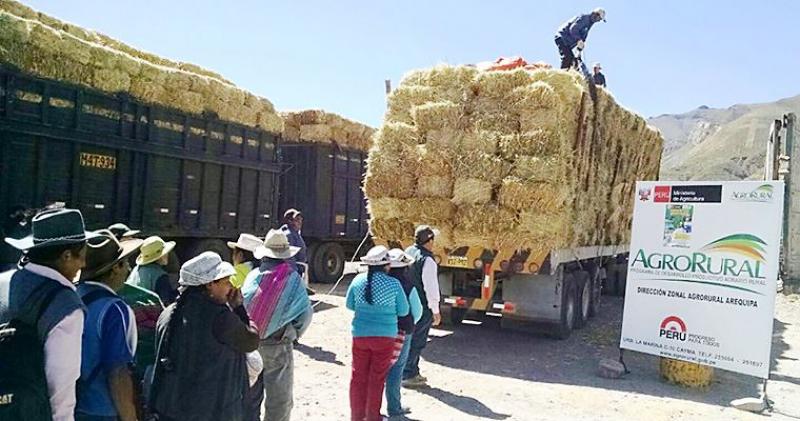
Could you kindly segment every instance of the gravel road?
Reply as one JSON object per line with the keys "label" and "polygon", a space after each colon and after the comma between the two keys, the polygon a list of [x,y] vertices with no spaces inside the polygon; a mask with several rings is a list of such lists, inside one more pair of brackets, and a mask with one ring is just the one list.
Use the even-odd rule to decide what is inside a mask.
{"label": "gravel road", "polygon": [[[628,352],[624,356],[631,373],[618,381],[598,378],[595,374],[600,358],[618,358],[618,344],[623,301],[616,297],[605,297],[600,315],[565,341],[499,329],[499,319],[469,317],[465,324],[433,330],[420,369],[429,379],[430,388],[403,391],[404,404],[414,410],[407,420],[648,420],[727,420],[800,419],[800,295],[778,295],[773,343],[772,379],[768,387],[769,397],[774,401],[775,412],[763,416],[742,412],[729,406],[731,400],[744,397],[758,397],[761,386],[760,380],[742,375],[717,370],[714,384],[706,391],[687,389],[661,382],[658,373],[657,357]],[[295,352],[295,409],[292,420],[349,420],[348,391],[351,356],[350,322],[352,315],[344,306],[345,282],[331,295],[318,294],[312,298],[320,302],[311,327]],[[329,285],[313,285],[320,292],[328,291]]]}

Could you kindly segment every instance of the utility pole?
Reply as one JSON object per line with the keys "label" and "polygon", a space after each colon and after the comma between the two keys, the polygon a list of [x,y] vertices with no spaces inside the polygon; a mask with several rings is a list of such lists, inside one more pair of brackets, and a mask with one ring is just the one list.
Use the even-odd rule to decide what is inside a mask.
{"label": "utility pole", "polygon": [[800,287],[800,142],[795,141],[794,130],[796,117],[794,113],[785,114],[781,123],[785,131],[785,150],[784,155],[788,155],[788,159],[782,157],[788,161],[788,171],[782,171],[785,185],[783,233],[783,241],[782,248],[783,262],[781,276],[784,282],[784,288],[792,290]]}

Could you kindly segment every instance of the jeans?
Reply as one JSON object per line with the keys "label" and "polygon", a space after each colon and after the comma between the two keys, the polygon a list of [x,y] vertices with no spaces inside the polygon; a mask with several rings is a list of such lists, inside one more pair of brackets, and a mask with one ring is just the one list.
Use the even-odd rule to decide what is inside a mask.
{"label": "jeans", "polygon": [[410,335],[405,338],[399,358],[391,368],[386,379],[386,389],[385,393],[387,402],[387,410],[389,416],[400,415],[402,410],[401,399],[401,385],[403,372],[408,358],[411,345],[411,337]]}
{"label": "jeans", "polygon": [[291,417],[291,412],[293,405],[293,339],[285,338],[278,342],[263,339],[258,350],[262,357],[264,365],[263,378],[265,394],[265,404],[264,421],[289,421]]}
{"label": "jeans", "polygon": [[352,375],[350,385],[350,395],[351,421],[368,421],[383,420],[380,412],[386,376],[391,366],[396,342],[394,337],[355,337],[353,341],[353,352]]}
{"label": "jeans", "polygon": [[431,310],[426,307],[420,319],[417,323],[412,338],[408,357],[403,374],[403,379],[409,379],[419,375],[419,364],[421,352],[427,345],[428,334],[433,322],[433,314]]}
{"label": "jeans", "polygon": [[561,59],[561,69],[568,69],[572,67],[576,64],[576,59],[571,49],[566,46],[560,38],[556,38],[555,42],[558,48]]}

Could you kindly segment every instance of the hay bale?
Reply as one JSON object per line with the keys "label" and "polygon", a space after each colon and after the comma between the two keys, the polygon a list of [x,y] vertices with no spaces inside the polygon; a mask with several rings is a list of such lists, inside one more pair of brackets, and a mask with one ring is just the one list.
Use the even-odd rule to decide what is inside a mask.
{"label": "hay bale", "polygon": [[448,176],[436,175],[419,175],[417,182],[416,196],[423,198],[450,198],[453,194],[453,190],[454,182],[452,178]]}
{"label": "hay bale", "polygon": [[[651,178],[657,175],[661,137],[639,117],[619,106],[610,95],[601,90],[596,103],[592,102],[583,78],[576,72],[539,68],[486,72],[463,66],[438,66],[408,73],[389,100],[389,109],[370,152],[366,196],[402,198],[406,204],[418,200],[431,199],[441,206],[447,198],[458,209],[446,220],[447,210],[429,206],[420,214],[415,206],[404,215],[379,208],[370,209],[371,218],[405,220],[411,224],[428,223],[452,227],[451,246],[469,245],[487,248],[527,248],[543,255],[552,249],[625,241],[629,236],[629,224],[633,201],[628,193],[636,178]],[[418,175],[414,196],[398,195],[396,174],[404,174],[403,170]],[[416,152],[417,160],[396,157],[411,146]],[[373,179],[394,184],[384,190],[371,185]]]}
{"label": "hay bale", "polygon": [[111,93],[125,92],[142,101],[175,108],[194,114],[210,111],[227,120],[253,127],[259,126],[271,132],[281,131],[283,124],[269,101],[243,91],[215,73],[191,64],[172,61],[135,49],[102,34],[86,30],[35,11],[16,2],[0,0],[0,60],[36,76],[78,84]]}
{"label": "hay bale", "polygon": [[462,178],[454,180],[452,202],[458,206],[465,205],[472,205],[487,204],[491,201],[492,197],[493,186],[490,182],[474,178]]}

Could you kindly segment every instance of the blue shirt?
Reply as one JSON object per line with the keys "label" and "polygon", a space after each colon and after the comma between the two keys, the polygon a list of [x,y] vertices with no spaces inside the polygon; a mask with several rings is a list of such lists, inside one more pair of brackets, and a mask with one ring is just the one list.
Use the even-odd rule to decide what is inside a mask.
{"label": "blue shirt", "polygon": [[290,245],[296,247],[300,248],[299,252],[294,256],[293,261],[303,263],[307,263],[307,248],[304,240],[300,232],[294,229],[287,224],[284,224],[280,229],[286,234]]}
{"label": "blue shirt", "polygon": [[[118,416],[117,411],[112,399],[107,376],[113,368],[133,364],[136,342],[136,325],[129,306],[105,285],[93,282],[84,282],[78,285],[78,293],[82,297],[100,288],[108,289],[109,295],[92,302],[88,307],[82,342],[81,379],[90,383],[84,385],[77,399],[77,411],[84,414],[100,416]],[[88,378],[95,372],[93,380]]]}
{"label": "blue shirt", "polygon": [[363,273],[356,276],[349,286],[346,297],[346,307],[355,312],[352,324],[352,337],[395,337],[398,332],[398,318],[409,314],[409,303],[403,288],[398,280],[382,272],[377,272],[373,274],[372,287],[372,304],[368,303],[365,296],[368,274]]}

